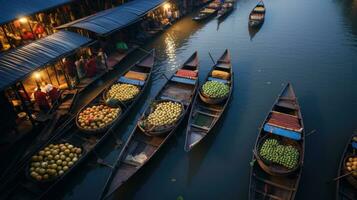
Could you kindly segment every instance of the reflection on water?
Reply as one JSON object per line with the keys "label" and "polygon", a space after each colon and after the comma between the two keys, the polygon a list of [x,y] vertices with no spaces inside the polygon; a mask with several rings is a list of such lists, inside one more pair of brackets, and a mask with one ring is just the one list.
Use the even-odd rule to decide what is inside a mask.
{"label": "reflection on water", "polygon": [[170,71],[174,71],[176,67],[175,68],[176,62],[176,49],[177,49],[173,35],[169,34],[166,34],[165,40],[166,48],[166,55],[168,58],[168,63],[169,63],[171,67],[169,69]]}
{"label": "reflection on water", "polygon": [[344,17],[347,19],[343,22],[346,24],[345,31],[352,34],[353,35],[354,45],[357,46],[357,0],[340,0],[339,3],[340,5],[341,3],[343,11],[344,13]]}

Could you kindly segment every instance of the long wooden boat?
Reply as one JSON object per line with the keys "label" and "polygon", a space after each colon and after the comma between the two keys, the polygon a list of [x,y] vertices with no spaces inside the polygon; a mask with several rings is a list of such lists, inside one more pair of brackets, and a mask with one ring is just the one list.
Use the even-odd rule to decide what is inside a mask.
{"label": "long wooden boat", "polygon": [[[230,100],[233,89],[234,77],[231,61],[230,54],[229,50],[225,50],[224,54],[219,58],[207,76],[204,82],[212,80],[223,82],[230,86],[230,90],[227,98],[220,103],[210,104],[203,101],[200,97],[199,93],[196,94],[192,107],[190,114],[186,132],[186,138],[184,147],[185,151],[189,151],[196,145],[205,137],[210,133],[222,116],[227,107]],[[212,77],[212,71],[217,70],[229,73],[229,78],[228,80]]]}
{"label": "long wooden boat", "polygon": [[215,2],[213,2],[204,7],[199,11],[197,15],[192,18],[195,21],[202,21],[206,20],[215,16],[220,8],[220,7],[219,3]]}
{"label": "long wooden boat", "polygon": [[[304,151],[305,131],[301,111],[295,94],[291,84],[287,84],[275,102],[272,108],[261,127],[253,152],[254,152],[251,170],[249,199],[278,199],[291,200],[295,198],[302,172],[304,156]],[[265,160],[260,155],[260,149],[263,142],[267,139],[276,139],[280,144],[291,145],[299,151],[299,157],[295,166],[291,169],[275,163]]]}
{"label": "long wooden boat", "polygon": [[[116,123],[112,124],[105,132],[89,134],[80,131],[76,124],[76,119],[74,116],[60,131],[61,133],[57,137],[50,140],[40,148],[38,150],[42,149],[50,144],[65,143],[69,143],[82,148],[82,154],[72,166],[60,176],[53,180],[42,182],[35,181],[34,179],[29,176],[29,170],[30,159],[26,166],[18,166],[23,169],[7,183],[5,187],[1,188],[0,199],[45,199],[51,190],[77,168],[78,168],[83,161],[92,153],[94,153],[97,147],[113,132],[113,128],[121,122],[125,118],[132,108],[142,95],[147,86],[150,79],[154,62],[155,52],[152,50],[135,64],[133,65],[123,74],[119,76],[117,81],[113,82],[113,84],[117,82],[133,84],[141,87],[139,92],[131,102],[121,104],[121,114],[116,121]],[[134,80],[124,76],[130,71],[133,71],[147,74],[147,77],[145,81]],[[103,102],[102,95],[103,97],[104,88],[103,91],[91,100],[91,102],[85,106]]]}
{"label": "long wooden boat", "polygon": [[339,177],[336,183],[336,200],[353,200],[357,199],[357,178],[352,175],[354,174],[350,174],[346,168],[345,164],[346,164],[347,160],[351,157],[357,158],[357,134],[353,134],[346,146],[342,155],[337,175]]}
{"label": "long wooden boat", "polygon": [[[197,90],[199,81],[198,78],[198,71],[199,65],[197,52],[195,52],[180,68],[175,74],[168,79],[168,81],[155,98],[155,100],[167,100],[178,101],[182,103],[184,107],[182,117],[178,120],[170,131],[164,135],[157,136],[149,135],[143,132],[138,124],[129,137],[122,151],[118,157],[115,166],[115,171],[113,171],[107,181],[102,193],[102,198],[106,199],[111,196],[111,194],[123,185],[126,181],[140,170],[148,162],[173,134],[181,123],[189,108]],[[196,71],[196,77],[187,77],[177,76],[179,70],[185,70]],[[127,159],[130,157],[133,158],[139,156],[144,157],[141,162]]]}
{"label": "long wooden boat", "polygon": [[222,5],[220,9],[218,10],[217,17],[218,20],[221,20],[228,16],[234,9],[235,0],[226,0]]}
{"label": "long wooden boat", "polygon": [[249,16],[249,26],[254,27],[262,27],[260,26],[264,23],[266,10],[263,1],[260,1],[251,12]]}

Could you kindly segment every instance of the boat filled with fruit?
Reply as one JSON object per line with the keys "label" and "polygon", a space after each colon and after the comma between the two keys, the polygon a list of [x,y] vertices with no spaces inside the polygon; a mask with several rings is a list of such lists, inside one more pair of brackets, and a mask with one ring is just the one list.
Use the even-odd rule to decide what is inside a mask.
{"label": "boat filled with fruit", "polygon": [[357,134],[353,134],[351,138],[349,140],[341,157],[340,165],[338,170],[336,182],[336,200],[348,200],[357,199]]}
{"label": "boat filled with fruit", "polygon": [[95,133],[102,132],[110,128],[120,117],[121,112],[121,108],[118,104],[118,106],[109,106],[103,103],[98,103],[100,104],[89,105],[86,107],[82,108],[80,112],[79,111],[77,117],[76,122],[77,126],[81,131],[91,133]]}
{"label": "boat filled with fruit", "polygon": [[[21,171],[15,174],[5,183],[0,195],[0,199],[47,199],[49,192],[53,188],[72,172],[114,131],[111,130],[121,122],[135,105],[145,90],[149,82],[154,64],[155,52],[152,50],[139,60],[115,80],[109,87],[104,89],[77,113],[77,117],[74,117],[61,127],[55,131],[55,137],[39,147],[37,153],[35,153],[25,166],[20,166],[25,172]],[[119,99],[110,101],[103,100],[104,93],[110,91],[109,98]],[[125,89],[128,93],[124,95],[117,88],[118,84],[121,89]],[[127,85],[132,85],[136,88],[129,86]]]}
{"label": "boat filled with fruit", "polygon": [[[304,148],[305,134],[304,125],[300,108],[294,91],[291,84],[287,84],[275,102],[271,110],[264,121],[260,129],[253,152],[253,160],[251,164],[251,173],[249,199],[263,199],[267,196],[273,196],[279,199],[294,199],[296,194],[301,176],[304,156]],[[266,194],[260,192],[264,190]]]}
{"label": "boat filled with fruit", "polygon": [[199,11],[197,15],[192,18],[195,21],[202,21],[212,17],[216,15],[221,6],[221,4],[219,0],[215,0],[204,7]]}
{"label": "boat filled with fruit", "polygon": [[265,21],[265,17],[266,9],[264,4],[263,1],[260,1],[253,9],[250,14],[249,17],[249,21],[248,23],[249,27],[260,28],[264,22]]}
{"label": "boat filled with fruit", "polygon": [[126,181],[142,168],[146,164],[174,133],[177,128],[182,122],[185,115],[189,109],[198,87],[198,56],[196,51],[171,77],[169,77],[167,82],[154,99],[149,105],[146,110],[138,121],[137,125],[129,137],[123,149],[123,150],[117,158],[114,169],[111,173],[102,192],[102,198],[108,197]]}
{"label": "boat filled with fruit", "polygon": [[218,10],[217,19],[220,20],[226,17],[230,13],[234,10],[234,4],[237,2],[234,0],[225,0],[222,5],[220,9]]}
{"label": "boat filled with fruit", "polygon": [[51,144],[39,151],[36,155],[32,156],[28,171],[27,172],[34,181],[42,182],[51,181],[60,177],[65,173],[73,166],[75,165],[82,154],[82,148],[76,146],[69,143],[62,143],[58,144]]}
{"label": "boat filled with fruit", "polygon": [[182,117],[184,105],[180,102],[167,100],[160,100],[158,101],[154,101],[147,110],[138,123],[138,127],[145,133],[151,135],[160,135],[166,133],[174,128],[178,120]]}
{"label": "boat filled with fruit", "polygon": [[208,135],[217,123],[221,118],[228,105],[233,89],[234,77],[229,50],[225,50],[223,54],[217,61],[207,76],[204,83],[200,89],[193,102],[193,105],[190,113],[189,120],[186,131],[186,138],[184,147],[185,151],[189,151],[196,145],[206,136]]}

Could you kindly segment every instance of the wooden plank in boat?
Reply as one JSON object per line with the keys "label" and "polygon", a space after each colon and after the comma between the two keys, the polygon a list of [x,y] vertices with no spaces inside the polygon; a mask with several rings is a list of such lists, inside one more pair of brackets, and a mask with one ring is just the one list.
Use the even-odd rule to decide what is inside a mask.
{"label": "wooden plank in boat", "polygon": [[191,124],[192,127],[203,130],[208,131],[211,129],[206,127],[205,127],[193,124]]}
{"label": "wooden plank in boat", "polygon": [[160,146],[161,142],[162,142],[162,138],[161,137],[153,136],[148,136],[143,133],[136,135],[136,139],[142,142],[153,146],[156,147]]}
{"label": "wooden plank in boat", "polygon": [[284,200],[284,199],[272,194],[267,193],[260,190],[255,189],[255,192],[260,194],[266,197],[268,197],[275,200]]}
{"label": "wooden plank in boat", "polygon": [[284,190],[292,191],[296,191],[296,189],[294,188],[290,188],[280,184],[276,183],[272,181],[267,180],[260,177],[256,176],[256,174],[254,174],[255,179],[257,179],[257,180],[272,186],[277,187]]}
{"label": "wooden plank in boat", "polygon": [[216,118],[220,116],[218,115],[216,115],[209,113],[198,110],[199,111],[195,111],[198,113],[212,117]]}

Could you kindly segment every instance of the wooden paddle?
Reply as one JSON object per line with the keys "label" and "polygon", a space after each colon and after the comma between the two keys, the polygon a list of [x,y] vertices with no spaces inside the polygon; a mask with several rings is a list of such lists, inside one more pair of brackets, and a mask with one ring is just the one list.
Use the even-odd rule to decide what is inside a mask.
{"label": "wooden paddle", "polygon": [[357,172],[357,170],[353,170],[353,171],[347,173],[338,177],[337,177],[332,180],[336,181],[351,174],[354,172]]}
{"label": "wooden paddle", "polygon": [[208,52],[209,55],[214,65],[216,64],[210,52]]}

